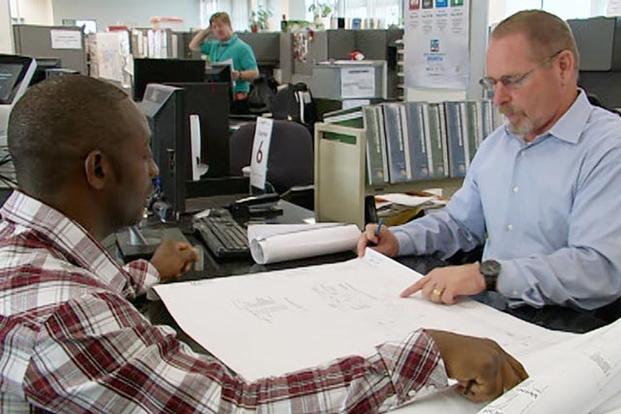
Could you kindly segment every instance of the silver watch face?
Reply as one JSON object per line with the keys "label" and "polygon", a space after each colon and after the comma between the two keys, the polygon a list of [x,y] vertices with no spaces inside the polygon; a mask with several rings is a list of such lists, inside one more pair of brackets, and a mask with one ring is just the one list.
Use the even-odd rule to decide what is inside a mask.
{"label": "silver watch face", "polygon": [[501,266],[500,263],[494,260],[487,260],[483,262],[482,262],[480,266],[480,271],[483,275],[488,276],[498,276],[501,270]]}

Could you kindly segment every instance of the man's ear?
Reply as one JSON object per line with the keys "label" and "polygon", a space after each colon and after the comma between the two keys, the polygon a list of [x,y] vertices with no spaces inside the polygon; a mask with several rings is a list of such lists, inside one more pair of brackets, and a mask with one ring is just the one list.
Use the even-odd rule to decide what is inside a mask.
{"label": "man's ear", "polygon": [[106,156],[99,150],[92,150],[87,156],[84,162],[84,170],[87,183],[95,190],[102,190],[105,186],[112,178],[113,174],[110,162]]}
{"label": "man's ear", "polygon": [[560,54],[558,58],[558,66],[560,70],[561,81],[564,86],[573,76],[575,72],[575,68],[577,63],[572,53],[568,50],[563,50]]}

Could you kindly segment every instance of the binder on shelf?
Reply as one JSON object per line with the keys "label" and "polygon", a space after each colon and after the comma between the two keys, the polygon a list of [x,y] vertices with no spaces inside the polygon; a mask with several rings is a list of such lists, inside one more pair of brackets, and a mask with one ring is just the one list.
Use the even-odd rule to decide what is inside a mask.
{"label": "binder on shelf", "polygon": [[406,161],[406,151],[403,138],[402,127],[400,116],[401,112],[398,103],[382,104],[384,116],[384,126],[388,153],[389,179],[390,183],[394,183],[405,182],[411,180],[411,174],[410,167]]}
{"label": "binder on shelf", "polygon": [[413,180],[427,179],[430,178],[430,172],[428,158],[428,147],[425,135],[425,129],[423,117],[423,109],[426,104],[422,102],[405,102],[404,109],[407,128],[404,130],[405,138],[409,144],[410,152],[410,162]]}
{"label": "binder on shelf", "polygon": [[449,171],[451,177],[464,177],[466,172],[466,155],[464,134],[468,133],[464,125],[464,120],[465,106],[463,102],[444,102],[446,116],[447,142],[449,158]]}
{"label": "binder on shelf", "polygon": [[430,170],[432,178],[444,178],[448,177],[448,155],[446,143],[446,130],[444,126],[444,121],[443,117],[444,113],[442,104],[430,103],[425,106],[424,119],[426,125],[425,132],[428,137],[428,145],[431,163]]}
{"label": "binder on shelf", "polygon": [[492,102],[489,100],[482,100],[481,103],[481,111],[480,116],[482,128],[482,138],[483,140],[489,136],[495,129],[493,117],[493,112],[494,110]]}
{"label": "binder on shelf", "polygon": [[388,182],[388,176],[386,155],[380,140],[380,126],[378,122],[377,107],[370,106],[362,107],[364,127],[366,131],[366,155],[367,177],[367,181],[369,185],[382,185]]}
{"label": "binder on shelf", "polygon": [[440,127],[440,141],[442,148],[442,162],[443,166],[442,170],[443,176],[439,178],[444,178],[449,177],[449,167],[448,152],[447,137],[445,117],[445,110],[444,105],[440,104],[436,104],[438,108],[438,123]]}
{"label": "binder on shelf", "polygon": [[378,130],[379,134],[378,137],[380,144],[382,148],[382,159],[384,172],[385,182],[390,182],[391,176],[391,172],[389,166],[388,151],[387,140],[385,130],[384,112],[381,104],[373,107],[375,111],[378,122]]}
{"label": "binder on shelf", "polygon": [[468,133],[464,139],[465,147],[466,169],[468,169],[480,142],[481,142],[479,127],[477,107],[477,102],[473,101],[467,101],[465,104],[467,120],[466,124]]}
{"label": "binder on shelf", "polygon": [[405,156],[405,160],[406,174],[409,182],[414,179],[412,167],[412,159],[413,155],[412,153],[413,149],[408,138],[408,134],[407,119],[404,102],[398,103],[400,127],[400,135],[403,146]]}

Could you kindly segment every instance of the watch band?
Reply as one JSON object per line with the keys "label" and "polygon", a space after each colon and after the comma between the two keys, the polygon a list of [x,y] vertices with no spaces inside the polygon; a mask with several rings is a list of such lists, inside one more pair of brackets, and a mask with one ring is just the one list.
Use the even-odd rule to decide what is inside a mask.
{"label": "watch band", "polygon": [[501,271],[501,265],[498,261],[494,260],[487,260],[479,264],[479,272],[483,275],[486,285],[486,290],[496,290],[497,283],[498,277]]}

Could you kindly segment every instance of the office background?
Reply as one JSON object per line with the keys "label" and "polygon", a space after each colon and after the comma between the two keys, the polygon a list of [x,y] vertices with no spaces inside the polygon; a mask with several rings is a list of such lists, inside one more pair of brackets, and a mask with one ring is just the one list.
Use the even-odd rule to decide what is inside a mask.
{"label": "office background", "polygon": [[[251,11],[256,10],[259,6],[272,12],[269,22],[270,30],[278,30],[282,14],[291,20],[312,20],[312,14],[308,9],[315,0],[180,0],[173,2],[165,0],[111,0],[104,2],[94,0],[0,0],[0,53],[10,53],[14,52],[11,25],[15,23],[50,25],[60,25],[65,20],[94,20],[99,31],[103,31],[109,25],[120,24],[143,27],[150,26],[150,16],[175,16],[183,19],[182,30],[205,26],[210,14],[217,10],[228,11],[232,16],[234,28],[238,30],[247,30]],[[599,15],[605,15],[609,0],[575,0],[570,2],[563,0],[490,0],[488,14],[490,24],[495,23],[518,10],[528,8],[542,8],[556,14],[565,19],[584,18]],[[329,3],[333,10],[332,15],[342,17],[376,18],[381,20],[386,27],[391,24],[402,25],[403,19],[403,0],[334,0],[320,3]]]}

